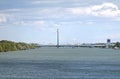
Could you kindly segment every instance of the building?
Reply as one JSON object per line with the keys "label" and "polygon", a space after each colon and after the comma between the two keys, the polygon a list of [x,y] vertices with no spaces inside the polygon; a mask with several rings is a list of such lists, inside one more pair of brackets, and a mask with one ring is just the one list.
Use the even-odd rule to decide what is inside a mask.
{"label": "building", "polygon": [[110,48],[111,44],[111,40],[109,39],[107,39],[106,48]]}

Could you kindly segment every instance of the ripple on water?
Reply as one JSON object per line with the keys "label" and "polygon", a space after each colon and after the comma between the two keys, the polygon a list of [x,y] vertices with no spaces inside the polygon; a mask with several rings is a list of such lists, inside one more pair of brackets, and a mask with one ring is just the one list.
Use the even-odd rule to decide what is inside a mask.
{"label": "ripple on water", "polygon": [[25,63],[22,59],[20,62],[20,60],[18,61],[9,61],[0,62],[0,79],[120,79],[120,63],[116,62],[103,62],[87,61],[55,61],[51,60],[47,61],[43,60],[44,61],[36,60],[26,60]]}

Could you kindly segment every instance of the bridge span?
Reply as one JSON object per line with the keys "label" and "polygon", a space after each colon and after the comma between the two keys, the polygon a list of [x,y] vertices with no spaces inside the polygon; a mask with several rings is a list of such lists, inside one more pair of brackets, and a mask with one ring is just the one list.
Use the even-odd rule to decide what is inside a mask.
{"label": "bridge span", "polygon": [[58,47],[56,48],[63,47],[73,47],[71,48],[78,47],[87,47],[91,48],[95,47],[100,48],[105,48],[107,46],[105,45],[58,45],[60,46],[56,45],[40,45],[40,47]]}

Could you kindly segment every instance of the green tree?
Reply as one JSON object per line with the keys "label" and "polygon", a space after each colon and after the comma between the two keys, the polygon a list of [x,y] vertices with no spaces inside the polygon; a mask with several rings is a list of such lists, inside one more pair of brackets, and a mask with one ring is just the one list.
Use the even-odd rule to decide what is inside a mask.
{"label": "green tree", "polygon": [[120,48],[120,42],[115,42],[117,43],[113,46],[116,47]]}
{"label": "green tree", "polygon": [[0,52],[3,52],[3,49],[1,45],[0,46]]}
{"label": "green tree", "polygon": [[38,45],[39,44],[29,44],[22,42],[17,43],[12,41],[3,40],[1,41],[0,42],[0,52],[14,51],[19,50],[24,50],[36,48]]}

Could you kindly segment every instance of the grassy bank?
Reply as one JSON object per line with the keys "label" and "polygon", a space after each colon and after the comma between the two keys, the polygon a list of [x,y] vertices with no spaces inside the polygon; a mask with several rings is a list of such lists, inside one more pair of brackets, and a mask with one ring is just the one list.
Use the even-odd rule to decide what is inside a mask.
{"label": "grassy bank", "polygon": [[14,51],[20,50],[24,50],[33,49],[38,47],[38,44],[32,44],[34,43],[30,44],[22,42],[15,42],[6,40],[2,40],[1,42],[0,40],[0,52]]}

